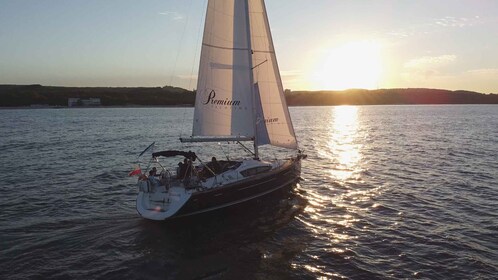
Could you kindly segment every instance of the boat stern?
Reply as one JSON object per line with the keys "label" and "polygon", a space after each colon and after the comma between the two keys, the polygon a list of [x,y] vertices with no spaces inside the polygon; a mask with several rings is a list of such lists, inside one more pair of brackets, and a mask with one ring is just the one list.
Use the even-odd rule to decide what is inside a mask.
{"label": "boat stern", "polygon": [[136,201],[136,207],[138,214],[147,219],[156,220],[164,220],[174,216],[185,203],[189,200],[191,193],[183,187],[174,187],[166,188],[163,186],[151,187],[147,182],[143,183],[139,182],[139,192]]}

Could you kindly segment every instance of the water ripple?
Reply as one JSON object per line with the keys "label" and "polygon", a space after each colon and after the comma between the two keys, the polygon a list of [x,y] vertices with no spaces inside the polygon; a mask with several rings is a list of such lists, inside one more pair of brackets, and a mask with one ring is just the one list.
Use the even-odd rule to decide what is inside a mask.
{"label": "water ripple", "polygon": [[[185,135],[192,118],[192,110],[173,108],[136,109],[0,110],[3,123],[0,135],[1,164],[7,169],[0,176],[0,209],[0,275],[7,279],[71,278],[140,279],[232,279],[241,277],[251,279],[470,279],[490,279],[498,275],[498,205],[495,199],[498,195],[498,111],[495,106],[341,106],[332,107],[292,108],[291,112],[301,147],[308,153],[308,159],[303,163],[302,182],[291,192],[286,191],[263,200],[186,221],[180,220],[167,223],[156,223],[140,219],[135,212],[135,188],[133,180],[127,177],[137,153],[153,141],[162,142],[160,149],[199,149],[201,156],[213,154],[224,158],[224,153],[237,154],[233,149],[223,151],[194,144],[183,145],[176,141],[179,135]],[[286,152],[261,148],[272,157]]]}

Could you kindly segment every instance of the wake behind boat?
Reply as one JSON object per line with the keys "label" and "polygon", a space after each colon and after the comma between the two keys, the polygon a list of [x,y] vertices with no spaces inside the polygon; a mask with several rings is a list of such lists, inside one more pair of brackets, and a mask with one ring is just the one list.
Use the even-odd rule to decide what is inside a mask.
{"label": "wake behind boat", "polygon": [[[286,103],[267,17],[266,9],[263,0],[209,0],[207,10],[201,54],[194,115],[192,137],[181,138],[181,142],[233,142],[238,143],[248,150],[241,142],[248,141],[253,142],[252,157],[243,159],[220,161],[213,158],[211,162],[204,164],[194,152],[166,151],[152,154],[151,164],[157,164],[161,171],[158,177],[154,170],[147,168],[138,180],[139,192],[137,199],[137,212],[145,218],[155,220],[164,220],[169,218],[197,214],[244,202],[264,195],[297,182],[300,177],[301,159],[307,157],[298,150],[298,146],[290,116]],[[258,146],[269,145],[298,151],[287,159],[260,160]],[[164,168],[159,162],[159,157],[177,157],[184,157],[184,162],[177,168]]]}

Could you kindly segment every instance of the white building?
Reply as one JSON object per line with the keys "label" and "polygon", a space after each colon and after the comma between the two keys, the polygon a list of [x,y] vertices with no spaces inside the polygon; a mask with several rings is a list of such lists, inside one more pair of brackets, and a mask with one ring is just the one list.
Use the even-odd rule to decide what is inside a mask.
{"label": "white building", "polygon": [[87,99],[75,98],[68,98],[68,107],[81,106],[101,106],[101,102],[100,98],[91,98]]}

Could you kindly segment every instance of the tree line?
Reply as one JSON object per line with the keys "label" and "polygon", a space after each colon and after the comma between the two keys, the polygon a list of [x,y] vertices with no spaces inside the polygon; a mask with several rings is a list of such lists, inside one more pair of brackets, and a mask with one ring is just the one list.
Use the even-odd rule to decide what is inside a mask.
{"label": "tree line", "polygon": [[[0,85],[0,107],[18,107],[35,105],[62,106],[67,106],[69,98],[100,98],[102,106],[193,106],[195,99],[195,92],[180,88],[168,86],[162,87],[138,87],[134,88],[104,87],[60,87],[36,85]],[[352,105],[414,104],[498,104],[498,94],[485,94],[468,91],[453,91],[436,89],[408,88],[406,89],[382,89],[372,90],[354,89],[342,91],[296,91],[284,90],[288,106]]]}
{"label": "tree line", "polygon": [[34,85],[0,85],[0,107],[8,107],[29,106],[38,104],[42,104],[52,106],[67,106],[68,102],[68,98],[80,98],[84,99],[93,98],[100,98],[102,106],[158,106],[193,105],[195,98],[194,92],[175,87],[142,87],[132,88],[104,87],[61,87]]}
{"label": "tree line", "polygon": [[436,89],[410,88],[404,89],[379,89],[375,90],[353,89],[341,91],[315,91],[311,92],[305,91],[295,91],[286,90],[286,98],[289,106],[309,106],[332,105],[377,105],[400,104],[498,104],[498,94],[485,94],[463,90],[455,91]]}

